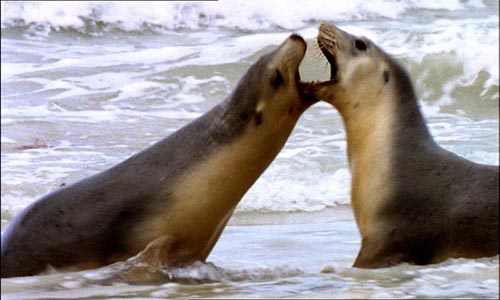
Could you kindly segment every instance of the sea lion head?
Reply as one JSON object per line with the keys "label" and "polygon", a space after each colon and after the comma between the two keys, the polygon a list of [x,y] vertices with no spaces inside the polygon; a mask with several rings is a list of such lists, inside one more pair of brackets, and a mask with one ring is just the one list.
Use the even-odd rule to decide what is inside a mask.
{"label": "sea lion head", "polygon": [[279,129],[285,124],[295,124],[289,120],[296,120],[311,105],[317,101],[301,93],[299,87],[309,85],[300,81],[299,66],[305,54],[307,45],[303,38],[296,34],[291,34],[281,45],[271,52],[264,55],[254,64],[250,68],[240,80],[236,88],[230,98],[234,100],[232,104],[240,108],[230,110],[239,112],[241,118],[255,128]]}
{"label": "sea lion head", "polygon": [[324,23],[320,25],[317,41],[320,49],[330,64],[331,72],[330,80],[306,86],[303,93],[328,102],[335,106],[344,117],[356,112],[368,112],[395,99],[394,95],[398,94],[403,90],[413,91],[406,72],[393,59],[370,40],[366,38],[352,35],[328,23]]}

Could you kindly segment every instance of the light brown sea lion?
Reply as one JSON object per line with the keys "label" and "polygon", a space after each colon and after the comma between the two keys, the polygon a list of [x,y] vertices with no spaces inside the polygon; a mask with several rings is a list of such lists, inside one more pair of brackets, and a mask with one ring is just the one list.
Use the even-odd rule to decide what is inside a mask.
{"label": "light brown sea lion", "polygon": [[315,102],[301,96],[298,89],[299,79],[298,69],[306,50],[306,44],[300,36],[292,35],[275,50],[259,59],[246,73],[228,98],[205,114],[166,138],[107,170],[56,190],[33,203],[11,222],[2,236],[1,253],[1,278],[39,274],[48,266],[82,269],[102,266],[134,256],[148,246],[149,252],[167,266],[179,266],[206,259],[219,237],[238,202],[273,160],[284,145],[301,114]]}
{"label": "light brown sea lion", "polygon": [[340,112],[347,135],[347,155],[352,176],[351,199],[355,217],[362,240],[361,249],[353,266],[369,268],[385,267],[405,262],[422,265],[441,262],[448,258],[473,258],[493,256],[499,254],[499,167],[473,163],[440,147],[431,136],[418,105],[412,83],[406,71],[389,55],[368,39],[351,35],[330,24],[322,24],[319,29],[318,44],[331,66],[331,80],[304,87],[304,92],[330,103]]}

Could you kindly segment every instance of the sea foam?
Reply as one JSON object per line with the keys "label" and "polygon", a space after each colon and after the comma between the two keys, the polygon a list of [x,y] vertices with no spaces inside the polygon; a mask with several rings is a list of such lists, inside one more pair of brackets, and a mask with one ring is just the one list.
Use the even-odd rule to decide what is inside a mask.
{"label": "sea foam", "polygon": [[290,1],[277,0],[273,1],[258,0],[254,1],[237,1],[221,0],[214,2],[188,3],[170,2],[75,2],[71,1],[51,2],[29,2],[25,3],[9,2],[2,2],[1,6],[2,20],[2,28],[17,26],[37,26],[46,28],[50,31],[58,31],[68,29],[72,29],[83,32],[94,29],[101,24],[127,31],[140,30],[154,26],[166,29],[177,29],[181,28],[196,29],[212,26],[245,30],[259,30],[273,28],[296,29],[305,26],[308,22],[320,19],[334,20],[338,21],[371,19],[377,17],[396,19],[409,11],[421,9],[442,10],[454,11],[471,7],[483,7],[482,1],[465,1],[456,0],[436,1],[397,1],[377,0],[368,2],[361,0],[354,0],[346,2],[313,0],[306,2],[296,0]]}

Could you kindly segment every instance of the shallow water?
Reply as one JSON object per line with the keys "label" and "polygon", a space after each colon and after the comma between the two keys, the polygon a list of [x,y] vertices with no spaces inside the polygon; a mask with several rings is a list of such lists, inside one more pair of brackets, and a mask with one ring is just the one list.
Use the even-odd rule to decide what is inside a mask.
{"label": "shallow water", "polygon": [[[472,260],[453,259],[437,265],[423,267],[404,264],[386,269],[372,270],[354,269],[350,267],[359,246],[357,233],[349,207],[339,207],[324,212],[329,223],[297,224],[297,219],[303,218],[292,213],[279,225],[228,226],[206,264],[197,263],[189,267],[165,271],[165,280],[153,283],[126,284],[112,277],[113,268],[71,273],[56,273],[28,278],[2,279],[2,299],[162,299],[224,297],[283,297],[374,298],[452,298],[457,297],[474,298],[495,297],[498,293],[498,263],[498,257]],[[252,218],[255,223],[259,218]]]}
{"label": "shallow water", "polygon": [[[334,22],[349,32],[366,35],[400,60],[409,70],[421,100],[422,107],[432,133],[442,146],[474,161],[498,165],[498,5],[496,1],[391,2],[358,0],[348,3],[311,1],[306,4],[276,1],[183,3],[2,3],[1,62],[1,199],[2,228],[28,204],[64,183],[69,183],[108,168],[178,129],[226,97],[244,72],[261,55],[279,44],[293,31],[308,39],[309,50],[301,68],[302,79],[325,79],[329,70],[313,41],[321,21]],[[133,285],[114,280],[112,268],[70,273],[54,272],[48,275],[2,280],[2,299],[119,299],[221,297],[426,297],[498,297],[498,257],[473,260],[458,259],[427,267],[403,265],[382,270],[362,270],[350,268],[359,248],[359,238],[349,205],[349,174],[346,163],[344,133],[338,113],[327,104],[319,103],[304,114],[282,152],[243,199],[206,264],[197,264],[188,268],[166,271],[164,282]]]}

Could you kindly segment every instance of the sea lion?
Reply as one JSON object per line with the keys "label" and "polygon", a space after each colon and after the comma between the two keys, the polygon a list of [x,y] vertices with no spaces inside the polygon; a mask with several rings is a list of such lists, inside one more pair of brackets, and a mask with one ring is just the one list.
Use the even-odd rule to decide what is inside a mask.
{"label": "sea lion", "polygon": [[293,34],[275,50],[261,57],[245,74],[229,97],[206,113],[166,138],[107,170],[56,190],[33,203],[11,222],[2,237],[1,252],[1,278],[34,275],[44,271],[48,265],[58,268],[69,267],[79,270],[103,266],[132,257],[147,247],[167,266],[181,266],[196,261],[204,261],[208,256],[241,198],[274,159],[284,145],[301,114],[316,101],[300,96],[298,88],[300,77],[298,69],[306,50],[306,44],[302,37]]}
{"label": "sea lion", "polygon": [[449,258],[473,258],[493,256],[499,254],[499,167],[473,163],[440,147],[430,134],[418,105],[412,83],[406,71],[389,55],[368,39],[351,35],[330,24],[321,24],[317,40],[319,47],[331,65],[331,80],[305,87],[303,92],[330,103],[340,112],[347,135],[347,157],[352,176],[351,189],[351,200],[356,222],[362,239],[361,248],[353,267],[370,268],[386,267],[404,262],[421,265],[441,262]]}

